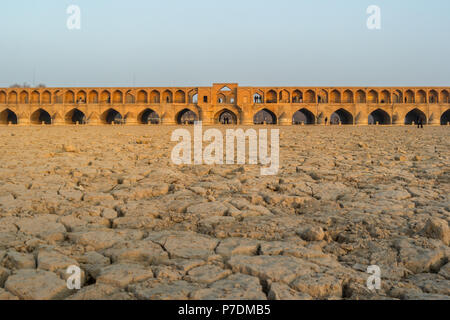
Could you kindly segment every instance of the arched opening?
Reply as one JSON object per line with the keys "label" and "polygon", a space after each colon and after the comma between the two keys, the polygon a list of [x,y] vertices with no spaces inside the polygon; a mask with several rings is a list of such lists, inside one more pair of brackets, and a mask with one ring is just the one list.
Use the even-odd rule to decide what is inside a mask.
{"label": "arched opening", "polygon": [[191,110],[189,109],[184,109],[177,114],[176,120],[178,124],[184,124],[193,125],[198,119],[197,114]]}
{"label": "arched opening", "polygon": [[440,102],[443,103],[448,104],[449,102],[449,92],[447,90],[443,90],[441,91],[441,95]]}
{"label": "arched opening", "polygon": [[313,113],[308,110],[304,108],[295,112],[293,116],[293,120],[292,120],[294,125],[299,125],[303,124],[308,125],[312,125],[316,123],[315,117]]}
{"label": "arched opening", "polygon": [[310,90],[308,90],[305,95],[305,102],[308,103],[315,103],[316,99],[315,100],[315,95],[314,91]]}
{"label": "arched opening", "polygon": [[343,94],[343,103],[353,103],[353,92],[350,90],[345,90]]}
{"label": "arched opening", "polygon": [[266,103],[277,103],[277,95],[275,91],[273,90],[269,90],[266,95]]}
{"label": "arched opening", "polygon": [[328,93],[324,90],[320,90],[318,94],[317,100],[318,98],[318,103],[328,103]]}
{"label": "arched opening", "polygon": [[150,109],[147,109],[143,111],[139,117],[139,120],[141,124],[159,124],[160,122],[160,118],[158,114],[154,110]]}
{"label": "arched opening", "polygon": [[52,122],[50,114],[46,111],[42,109],[38,109],[32,114],[30,120],[32,124],[43,124],[50,125]]}
{"label": "arched opening", "polygon": [[48,90],[44,91],[42,95],[41,102],[43,104],[51,104],[51,94]]}
{"label": "arched opening", "polygon": [[279,94],[279,101],[282,103],[290,103],[290,95],[288,91],[286,90],[282,90]]}
{"label": "arched opening", "polygon": [[173,95],[171,91],[167,90],[163,92],[163,102],[166,103],[173,103]]}
{"label": "arched opening", "polygon": [[121,91],[117,90],[115,92],[114,90],[113,97],[113,103],[119,104],[123,104],[123,93]]}
{"label": "arched opening", "polygon": [[379,103],[378,102],[378,93],[374,90],[370,90],[367,97],[368,103],[375,104]]}
{"label": "arched opening", "polygon": [[391,118],[389,114],[385,111],[381,109],[377,109],[370,114],[369,117],[368,121],[369,125],[377,125],[375,124],[384,125],[390,125],[391,123]]}
{"label": "arched opening", "polygon": [[443,115],[441,117],[441,125],[446,125],[450,124],[450,109],[443,113]]}
{"label": "arched opening", "polygon": [[334,103],[341,103],[341,95],[339,91],[337,90],[333,90],[331,93],[331,102]]}
{"label": "arched opening", "polygon": [[295,90],[293,93],[293,101],[291,102],[296,103],[302,103],[303,101],[303,95],[301,91],[299,90]]}
{"label": "arched opening", "polygon": [[237,124],[237,116],[231,111],[227,109],[220,111],[217,121],[218,119],[218,123],[225,125],[229,125],[233,124],[233,125]]}
{"label": "arched opening", "polygon": [[186,103],[186,95],[184,91],[180,90],[178,90],[177,92],[176,90],[175,97],[175,103]]}
{"label": "arched opening", "polygon": [[3,124],[18,124],[18,121],[17,116],[14,112],[9,109],[6,109],[0,113],[0,123]]}
{"label": "arched opening", "polygon": [[96,104],[98,104],[98,92],[94,90],[89,93],[89,103]]}
{"label": "arched opening", "polygon": [[128,104],[134,104],[135,102],[135,98],[131,90],[129,90],[126,92],[125,99],[125,103]]}
{"label": "arched opening", "polygon": [[262,95],[258,93],[256,93],[253,95],[253,99],[254,103],[259,104],[263,102]]}
{"label": "arched opening", "polygon": [[17,93],[14,91],[13,91],[9,93],[8,98],[8,103],[11,104],[17,104],[18,101],[17,100],[18,96],[17,98]]}
{"label": "arched opening", "polygon": [[117,111],[114,109],[109,109],[103,113],[101,117],[101,119],[102,123],[107,124],[122,124],[123,122],[123,118],[121,114]]}
{"label": "arched opening", "polygon": [[390,94],[389,91],[385,90],[384,89],[381,93],[381,96],[380,103],[385,104],[387,104],[391,102]]}
{"label": "arched opening", "polygon": [[76,99],[77,104],[85,104],[87,100],[87,96],[85,91],[81,90],[77,92]]}
{"label": "arched opening", "polygon": [[35,91],[33,91],[31,95],[31,103],[34,104],[39,104],[40,102],[40,96],[39,92]]}
{"label": "arched opening", "polygon": [[70,91],[66,91],[65,95],[64,96],[64,102],[67,103],[72,103],[72,105],[75,101],[73,100],[75,100],[75,96],[73,92],[73,91],[68,90]]}
{"label": "arched opening", "polygon": [[65,117],[65,123],[68,124],[86,124],[86,117],[84,113],[78,109],[75,108],[68,112]]}
{"label": "arched opening", "polygon": [[422,104],[426,103],[427,99],[426,100],[426,95],[425,91],[421,90],[420,89],[417,93],[417,102],[421,104]]}
{"label": "arched opening", "polygon": [[357,103],[361,104],[366,103],[366,95],[364,91],[362,90],[358,90],[356,94]]}
{"label": "arched opening", "polygon": [[105,91],[102,91],[100,98],[101,103],[103,103],[110,104],[111,102],[111,95],[109,91],[103,90]]}
{"label": "arched opening", "polygon": [[29,102],[28,93],[26,91],[22,91],[19,96],[19,100],[21,104],[28,104]]}
{"label": "arched opening", "polygon": [[199,103],[198,102],[198,94],[196,93],[192,95],[190,99],[190,103],[195,104]]}
{"label": "arched opening", "polygon": [[405,103],[414,103],[415,101],[414,97],[414,93],[410,90],[407,90],[405,94]]}
{"label": "arched opening", "polygon": [[429,103],[434,104],[438,103],[439,101],[438,94],[435,90],[431,90],[429,93]]}
{"label": "arched opening", "polygon": [[147,103],[148,101],[148,96],[146,91],[142,90],[140,90],[137,95],[137,102],[140,103]]}
{"label": "arched opening", "polygon": [[424,125],[427,124],[427,118],[425,114],[421,111],[418,109],[414,109],[408,113],[405,118],[405,125],[408,125],[417,124],[421,121]]}
{"label": "arched opening", "polygon": [[354,123],[353,121],[353,117],[351,113],[344,109],[339,109],[332,114],[330,120],[330,124],[334,124],[336,125],[341,124],[346,125],[350,125]]}
{"label": "arched opening", "polygon": [[153,90],[150,95],[150,103],[159,104],[160,102],[160,92],[156,90]]}
{"label": "arched opening", "polygon": [[6,100],[7,100],[6,98],[7,96],[5,92],[4,91],[0,91],[0,104],[6,104]]}
{"label": "arched opening", "polygon": [[220,104],[224,104],[226,103],[226,99],[225,95],[221,94],[218,94],[217,99],[217,103]]}
{"label": "arched opening", "polygon": [[393,94],[393,102],[396,103],[403,103],[403,95],[401,91],[399,90],[395,90]]}
{"label": "arched opening", "polygon": [[263,109],[255,114],[254,119],[254,124],[258,125],[265,124],[269,124],[276,125],[277,123],[277,118],[275,114],[271,111],[267,109]]}

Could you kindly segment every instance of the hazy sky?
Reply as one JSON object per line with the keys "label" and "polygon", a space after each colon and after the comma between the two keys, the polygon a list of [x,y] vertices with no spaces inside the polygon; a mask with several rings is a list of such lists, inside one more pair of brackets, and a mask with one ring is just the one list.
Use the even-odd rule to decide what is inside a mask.
{"label": "hazy sky", "polygon": [[[207,86],[214,82],[237,82],[241,85],[268,86],[353,86],[403,85],[450,86],[450,0],[230,0],[226,1],[204,0],[2,0],[0,6],[0,86],[8,86],[13,83],[44,83],[48,86]],[[369,30],[366,25],[368,15],[365,11],[369,5],[378,5],[381,9],[381,30]],[[66,25],[68,17],[66,10],[73,3],[81,8],[81,30],[69,30]]]}

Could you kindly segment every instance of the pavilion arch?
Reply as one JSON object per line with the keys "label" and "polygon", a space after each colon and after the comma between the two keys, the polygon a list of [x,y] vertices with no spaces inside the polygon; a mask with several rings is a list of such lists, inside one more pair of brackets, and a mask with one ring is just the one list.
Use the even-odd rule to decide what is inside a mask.
{"label": "pavilion arch", "polygon": [[417,124],[419,119],[420,120],[421,120],[423,124],[427,124],[427,118],[424,112],[416,108],[407,113],[405,117],[405,125]]}
{"label": "pavilion arch", "polygon": [[21,93],[20,91],[19,99],[19,103],[24,104],[28,104],[29,102],[29,95],[27,91],[22,91]]}
{"label": "pavilion arch", "polygon": [[135,96],[133,95],[132,90],[128,90],[125,95],[125,103],[128,104],[134,104],[135,102]]}
{"label": "pavilion arch", "polygon": [[331,93],[330,95],[331,101],[331,103],[341,103],[341,94],[338,90],[334,89]]}
{"label": "pavilion arch", "polygon": [[77,92],[76,97],[76,103],[81,104],[83,104],[87,102],[87,95],[85,91],[83,90],[81,90]]}
{"label": "pavilion arch", "polygon": [[450,123],[450,109],[449,109],[443,113],[440,120],[441,121],[441,125],[449,125]]}
{"label": "pavilion arch", "polygon": [[328,103],[328,93],[324,90],[323,89],[319,91],[317,95],[318,103]]}
{"label": "pavilion arch", "polygon": [[353,116],[350,112],[345,109],[341,108],[342,109],[337,110],[331,115],[330,120],[330,124],[335,124],[352,125],[354,122]]}
{"label": "pavilion arch", "polygon": [[388,104],[391,103],[391,96],[389,91],[388,90],[384,90],[381,92],[380,99],[380,103],[384,104]]}
{"label": "pavilion arch", "polygon": [[410,90],[407,90],[405,93],[405,103],[415,103],[415,101],[414,92]]}
{"label": "pavilion arch", "polygon": [[352,103],[354,102],[353,93],[352,91],[347,89],[348,90],[345,90],[343,94],[343,98],[342,102],[345,103]]}
{"label": "pavilion arch", "polygon": [[186,103],[186,93],[182,90],[177,90],[175,94],[175,103]]}
{"label": "pavilion arch", "polygon": [[169,90],[165,90],[163,93],[162,97],[163,101],[163,103],[173,103],[173,95],[171,91]]}
{"label": "pavilion arch", "polygon": [[279,96],[279,102],[284,103],[290,103],[290,95],[288,91],[284,89],[280,91]]}
{"label": "pavilion arch", "polygon": [[378,92],[374,90],[370,90],[368,93],[367,98],[367,103],[373,104],[377,104],[378,102]]}
{"label": "pavilion arch", "polygon": [[123,122],[123,116],[118,111],[113,108],[111,108],[102,113],[102,114],[100,117],[101,122],[104,124],[114,124],[112,123],[118,124]]}
{"label": "pavilion arch", "polygon": [[31,94],[31,104],[40,104],[40,93],[38,91],[34,90]]}
{"label": "pavilion arch", "polygon": [[430,90],[429,93],[429,103],[434,104],[439,103],[439,97],[437,91],[433,90]]}
{"label": "pavilion arch", "polygon": [[99,100],[99,96],[97,91],[95,90],[93,90],[89,92],[89,103],[98,104]]}
{"label": "pavilion arch", "polygon": [[313,90],[307,90],[305,94],[305,102],[308,103],[315,103],[316,101],[315,94]]}
{"label": "pavilion arch", "polygon": [[144,90],[139,90],[137,94],[137,103],[148,103],[148,95],[146,91]]}
{"label": "pavilion arch", "polygon": [[52,103],[51,98],[51,93],[47,90],[45,90],[42,94],[41,99],[41,103],[44,104],[50,104]]}
{"label": "pavilion arch", "polygon": [[15,125],[18,124],[18,118],[15,112],[14,112],[8,108],[0,112],[0,124],[10,124],[10,123]]}
{"label": "pavilion arch", "polygon": [[314,114],[309,110],[305,108],[302,109],[295,112],[292,119],[292,123],[295,125],[301,124],[312,125],[316,124],[316,118]]}
{"label": "pavilion arch", "polygon": [[403,103],[403,95],[401,91],[399,90],[395,90],[393,93],[393,102],[398,104],[399,103]]}
{"label": "pavilion arch", "polygon": [[303,101],[303,93],[299,90],[295,90],[292,95],[292,102],[295,103],[302,103]]}
{"label": "pavilion arch", "polygon": [[115,90],[113,94],[113,103],[118,104],[123,104],[123,95],[122,91],[118,90]]}
{"label": "pavilion arch", "polygon": [[361,104],[367,103],[366,102],[366,95],[364,91],[362,90],[358,90],[356,93],[356,103]]}
{"label": "pavilion arch", "polygon": [[57,90],[53,92],[53,103],[58,104],[63,104],[64,100],[63,92],[61,90]]}
{"label": "pavilion arch", "polygon": [[392,124],[390,115],[385,111],[381,109],[378,109],[374,111],[369,115],[368,122],[369,125],[377,125],[375,124],[384,125],[390,125]]}
{"label": "pavilion arch", "polygon": [[427,102],[427,99],[426,94],[424,90],[421,90],[417,91],[417,100],[416,98],[417,103],[423,104]]}
{"label": "pavilion arch", "polygon": [[64,97],[64,103],[74,104],[75,102],[75,95],[73,91],[69,90],[65,92]]}
{"label": "pavilion arch", "polygon": [[449,97],[449,92],[446,90],[442,90],[440,94],[440,103],[448,104],[450,102]]}
{"label": "pavilion arch", "polygon": [[226,96],[224,94],[220,93],[217,96],[217,103],[219,104],[223,104],[227,103]]}
{"label": "pavilion arch", "polygon": [[160,117],[157,112],[152,109],[148,108],[144,110],[138,115],[138,123],[143,124],[159,124],[161,121]]}
{"label": "pavilion arch", "polygon": [[232,125],[236,125],[238,121],[236,114],[232,111],[228,109],[223,109],[217,113],[216,114],[214,118],[215,118],[215,122],[219,124],[229,125],[234,124]]}
{"label": "pavilion arch", "polygon": [[101,93],[100,98],[100,102],[103,103],[110,104],[111,102],[111,95],[109,91],[105,90],[104,89]]}
{"label": "pavilion arch", "polygon": [[263,98],[263,94],[258,92],[253,95],[253,103],[257,104],[262,103],[263,103],[264,99]]}
{"label": "pavilion arch", "polygon": [[194,122],[199,120],[199,118],[197,114],[193,111],[187,108],[184,109],[177,113],[175,119],[177,124],[187,124],[191,125],[195,123]]}
{"label": "pavilion arch", "polygon": [[6,104],[7,98],[6,92],[4,91],[0,91],[0,104]]}
{"label": "pavilion arch", "polygon": [[75,108],[66,113],[65,118],[65,123],[68,124],[86,124],[86,115],[82,111],[77,108]]}
{"label": "pavilion arch", "polygon": [[[150,94],[150,103],[159,104],[161,100],[160,99],[160,92],[156,90],[153,90]],[[171,92],[169,96],[170,98],[171,96]]]}
{"label": "pavilion arch", "polygon": [[277,123],[277,118],[275,114],[276,113],[274,113],[268,109],[264,108],[256,113],[254,116],[254,124],[258,125],[263,124],[269,124],[276,125]]}
{"label": "pavilion arch", "polygon": [[273,90],[269,90],[266,95],[266,103],[277,103],[277,93]]}
{"label": "pavilion arch", "polygon": [[18,97],[16,92],[15,91],[11,91],[10,93],[9,91],[8,98],[8,103],[11,104],[17,104],[18,100]]}
{"label": "pavilion arch", "polygon": [[45,110],[41,108],[39,109],[38,109],[31,114],[30,121],[33,124],[44,124],[49,125],[53,122],[52,121],[50,114]]}

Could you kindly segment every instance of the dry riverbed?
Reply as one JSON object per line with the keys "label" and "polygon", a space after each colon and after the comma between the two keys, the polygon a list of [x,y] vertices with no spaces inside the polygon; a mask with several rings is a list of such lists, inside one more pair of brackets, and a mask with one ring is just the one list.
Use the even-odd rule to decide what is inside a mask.
{"label": "dry riverbed", "polygon": [[[148,126],[132,127],[115,126],[105,127],[3,127],[0,131],[0,299],[446,299],[450,298],[450,230],[450,127],[431,127],[421,130],[411,127],[280,127],[280,170],[277,176],[260,176],[260,166],[241,165],[223,166],[175,166],[170,157],[174,144],[169,140],[175,127]],[[67,290],[66,269],[72,264],[82,269],[83,288],[78,291]],[[366,288],[367,268],[378,264],[382,273],[381,289],[374,292]]]}

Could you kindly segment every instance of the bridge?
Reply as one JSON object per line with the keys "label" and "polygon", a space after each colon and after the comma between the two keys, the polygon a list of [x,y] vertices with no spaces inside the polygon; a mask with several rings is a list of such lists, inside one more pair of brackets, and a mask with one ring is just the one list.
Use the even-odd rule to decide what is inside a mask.
{"label": "bridge", "polygon": [[93,125],[114,124],[137,125],[141,124],[158,125],[192,124],[195,120],[202,120],[204,125],[225,124],[250,125],[259,124],[288,125],[320,125],[329,124],[352,125],[410,125],[419,122],[428,125],[448,125],[450,121],[449,87],[276,87],[241,87],[235,83],[220,83],[207,87],[186,87],[124,88],[0,88],[0,125],[67,125],[80,124]]}

